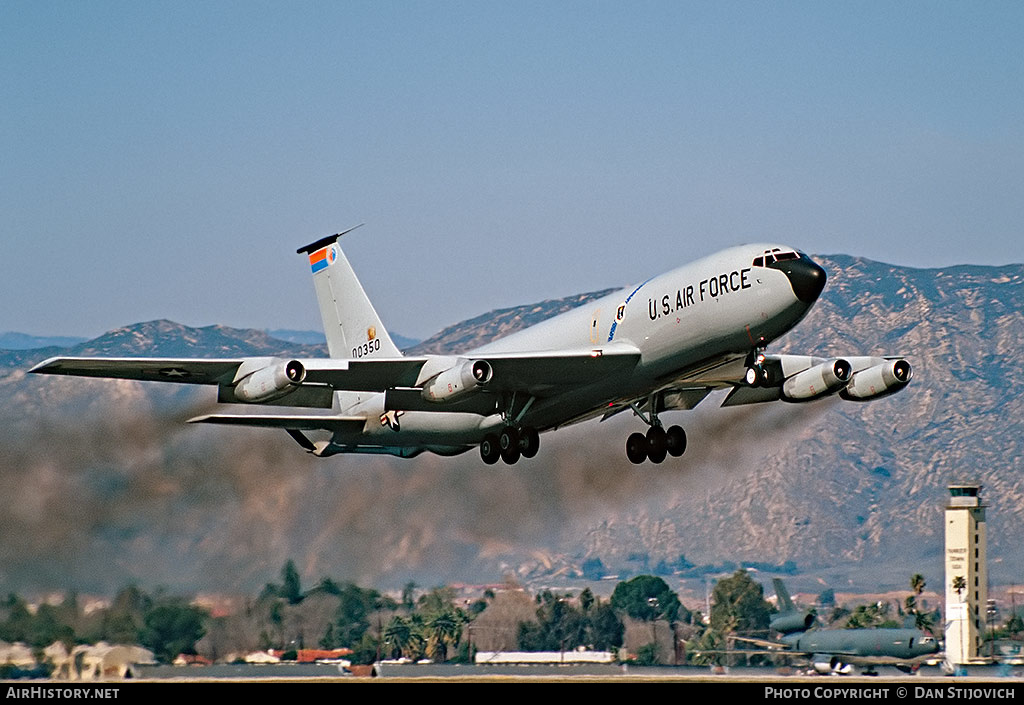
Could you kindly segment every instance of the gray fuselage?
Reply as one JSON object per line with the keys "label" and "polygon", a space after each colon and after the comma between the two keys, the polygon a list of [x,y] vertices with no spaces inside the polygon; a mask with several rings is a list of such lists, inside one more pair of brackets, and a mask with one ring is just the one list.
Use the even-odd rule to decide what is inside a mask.
{"label": "gray fuselage", "polygon": [[[812,296],[802,294],[794,272],[752,264],[757,256],[772,248],[793,249],[773,244],[755,244],[733,247],[609,295],[456,357],[471,360],[478,355],[582,349],[602,350],[614,345],[632,345],[641,352],[639,363],[628,372],[535,398],[519,421],[543,431],[597,415],[612,405],[638,399],[682,381],[709,365],[763,347],[792,328],[806,315],[824,282],[824,273]],[[380,446],[379,452],[411,456],[425,449],[449,455],[468,450],[504,423],[501,415],[439,411],[408,411],[401,414],[398,430],[380,420],[386,412],[383,393],[362,393],[345,415],[366,415],[367,423],[360,434],[334,434],[328,453],[356,446]],[[823,270],[803,255],[796,264]]]}

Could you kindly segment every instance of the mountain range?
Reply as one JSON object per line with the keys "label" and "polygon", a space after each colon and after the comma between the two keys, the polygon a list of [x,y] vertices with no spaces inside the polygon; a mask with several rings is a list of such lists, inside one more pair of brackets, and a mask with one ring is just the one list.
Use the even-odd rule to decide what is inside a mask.
{"label": "mountain range", "polygon": [[[27,376],[24,370],[51,355],[223,357],[245,355],[324,356],[324,345],[301,338],[282,340],[265,332],[213,326],[197,329],[162,320],[132,325],[68,347],[0,351],[0,399],[4,399],[0,445],[7,460],[0,469],[0,582],[12,588],[109,590],[130,581],[199,590],[252,589],[271,577],[291,557],[310,581],[322,576],[379,584],[498,581],[509,573],[532,585],[578,580],[583,562],[599,559],[608,572],[623,575],[663,563],[721,564],[727,561],[794,562],[807,583],[835,587],[904,588],[910,573],[922,572],[934,587],[942,583],[943,508],[949,482],[980,481],[988,509],[992,581],[1024,583],[1024,490],[1021,386],[1014,383],[1024,377],[1024,265],[915,269],[838,255],[817,257],[830,275],[825,292],[805,320],[769,351],[829,355],[903,354],[914,364],[914,381],[902,393],[870,403],[827,401],[715,409],[722,397],[715,393],[693,411],[667,416],[686,428],[691,442],[685,457],[659,466],[629,464],[622,449],[627,434],[643,425],[625,415],[544,435],[539,457],[513,467],[485,467],[474,452],[455,458],[309,457],[284,434],[266,430],[197,428],[181,422],[211,407],[213,392],[171,385]],[[604,290],[487,313],[451,327],[412,347],[409,352],[459,352],[604,295]]]}

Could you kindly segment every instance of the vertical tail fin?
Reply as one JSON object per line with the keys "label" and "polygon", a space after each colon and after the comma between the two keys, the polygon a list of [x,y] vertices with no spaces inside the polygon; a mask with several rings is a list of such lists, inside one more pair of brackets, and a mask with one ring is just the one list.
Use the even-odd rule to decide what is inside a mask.
{"label": "vertical tail fin", "polygon": [[390,337],[338,243],[338,238],[356,228],[352,228],[344,232],[328,236],[297,250],[308,255],[330,357],[338,359],[358,358],[370,355],[377,357],[401,357],[401,353]]}
{"label": "vertical tail fin", "polygon": [[780,578],[774,578],[773,583],[778,600],[778,610],[782,613],[795,611],[795,607],[784,583]]}

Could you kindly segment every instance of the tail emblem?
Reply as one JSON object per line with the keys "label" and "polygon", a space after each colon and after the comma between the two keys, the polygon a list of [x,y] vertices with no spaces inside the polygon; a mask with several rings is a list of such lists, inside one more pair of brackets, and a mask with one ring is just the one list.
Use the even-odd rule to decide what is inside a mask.
{"label": "tail emblem", "polygon": [[334,263],[337,257],[337,252],[335,243],[314,252],[309,255],[309,260],[313,274],[319,271]]}
{"label": "tail emblem", "polygon": [[370,326],[367,330],[367,334],[368,340],[373,341],[376,337],[376,330],[374,326]]}

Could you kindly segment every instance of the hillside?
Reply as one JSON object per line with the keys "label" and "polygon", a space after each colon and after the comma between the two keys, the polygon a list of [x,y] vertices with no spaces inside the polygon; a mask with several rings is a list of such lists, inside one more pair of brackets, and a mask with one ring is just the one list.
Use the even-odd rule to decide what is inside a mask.
{"label": "hillside", "polygon": [[[622,415],[604,424],[593,422],[545,436],[539,457],[511,468],[483,466],[474,453],[449,460],[426,455],[412,461],[357,456],[318,460],[307,456],[284,434],[263,430],[195,428],[180,421],[209,407],[214,392],[166,385],[25,376],[24,369],[53,354],[167,356],[324,355],[322,346],[287,343],[262,332],[213,327],[193,329],[162,320],[126,327],[71,348],[0,352],[0,390],[5,416],[0,442],[6,460],[0,469],[0,582],[11,587],[110,589],[131,580],[197,589],[250,589],[290,557],[310,581],[323,576],[380,583],[493,582],[509,571],[528,581],[551,582],[576,576],[584,559],[599,558],[612,571],[629,571],[684,555],[694,563],[794,560],[802,572],[830,585],[903,586],[910,572],[923,572],[933,586],[941,580],[941,510],[948,481],[979,480],[991,505],[989,528],[993,581],[1020,581],[1024,557],[1024,490],[1021,387],[1013,383],[1024,375],[1024,266],[912,269],[838,255],[818,258],[831,276],[825,294],[807,318],[771,351],[828,354],[905,353],[916,367],[913,384],[899,395],[867,404],[833,401],[720,410],[714,395],[695,410],[668,417],[687,428],[691,444],[686,457],[660,466],[632,466],[623,458],[623,441],[640,424]],[[493,312],[451,327],[413,349],[434,352],[465,349],[589,300],[601,292]]]}

